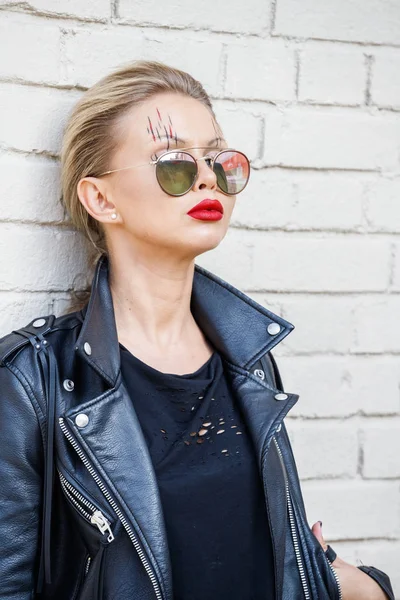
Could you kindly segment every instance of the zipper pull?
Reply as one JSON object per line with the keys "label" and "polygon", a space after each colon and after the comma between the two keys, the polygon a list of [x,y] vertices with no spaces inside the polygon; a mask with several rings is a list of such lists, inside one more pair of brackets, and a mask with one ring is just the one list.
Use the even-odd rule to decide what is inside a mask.
{"label": "zipper pull", "polygon": [[91,517],[91,523],[97,526],[102,534],[108,533],[107,541],[110,543],[115,539],[110,526],[110,523],[100,511],[96,510]]}

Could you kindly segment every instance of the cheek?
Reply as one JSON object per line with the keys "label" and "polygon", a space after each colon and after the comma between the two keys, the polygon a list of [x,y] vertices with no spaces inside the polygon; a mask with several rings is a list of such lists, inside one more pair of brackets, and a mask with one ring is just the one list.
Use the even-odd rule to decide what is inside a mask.
{"label": "cheek", "polygon": [[236,202],[237,196],[231,196],[230,198],[229,196],[229,200],[227,203],[226,210],[227,214],[229,217],[230,218],[233,212]]}
{"label": "cheek", "polygon": [[177,227],[180,217],[180,213],[177,199],[169,196],[164,193],[156,180],[155,173],[151,173],[146,177],[133,177],[127,178],[119,184],[115,197],[125,224],[126,229],[139,235],[148,235],[152,233],[157,236],[163,231]]}

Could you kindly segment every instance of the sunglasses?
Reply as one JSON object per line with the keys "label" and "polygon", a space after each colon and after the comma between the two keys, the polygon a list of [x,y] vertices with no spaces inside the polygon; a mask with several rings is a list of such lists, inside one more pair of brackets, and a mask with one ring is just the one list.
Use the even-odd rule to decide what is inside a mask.
{"label": "sunglasses", "polygon": [[246,155],[241,152],[231,149],[225,149],[219,152],[214,156],[205,156],[197,159],[185,149],[166,152],[151,162],[103,172],[98,177],[112,173],[147,165],[156,165],[156,178],[163,191],[172,196],[182,196],[191,190],[198,176],[198,160],[205,160],[216,176],[217,187],[226,195],[235,195],[243,191],[248,182],[250,174],[250,164]]}

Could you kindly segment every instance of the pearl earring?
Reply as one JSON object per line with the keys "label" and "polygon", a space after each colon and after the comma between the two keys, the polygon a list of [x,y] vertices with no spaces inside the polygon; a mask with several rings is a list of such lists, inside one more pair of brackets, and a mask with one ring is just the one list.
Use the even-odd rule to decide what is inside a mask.
{"label": "pearl earring", "polygon": [[117,217],[117,213],[112,213],[111,216],[111,217],[114,221]]}

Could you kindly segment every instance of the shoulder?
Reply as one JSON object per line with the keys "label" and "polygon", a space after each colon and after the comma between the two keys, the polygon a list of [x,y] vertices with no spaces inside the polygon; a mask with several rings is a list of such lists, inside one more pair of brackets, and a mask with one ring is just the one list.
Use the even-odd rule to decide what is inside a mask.
{"label": "shoulder", "polygon": [[83,321],[83,316],[82,311],[78,311],[57,317],[55,315],[37,316],[24,326],[14,330],[0,338],[0,367],[4,366],[11,361],[22,352],[27,352],[34,347],[36,340],[39,344],[40,339],[47,338],[50,342],[58,337],[67,337],[72,334],[76,329],[80,329]]}

